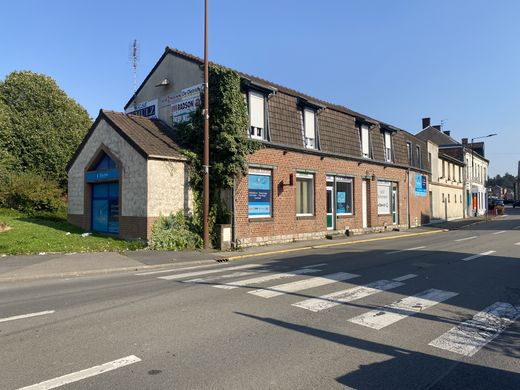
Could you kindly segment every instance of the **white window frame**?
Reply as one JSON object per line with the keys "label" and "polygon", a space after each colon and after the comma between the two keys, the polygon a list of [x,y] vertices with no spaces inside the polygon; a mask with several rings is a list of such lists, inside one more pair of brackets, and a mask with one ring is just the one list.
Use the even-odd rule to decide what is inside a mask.
{"label": "white window frame", "polygon": [[370,133],[369,126],[363,123],[360,127],[360,135],[361,153],[362,157],[367,159],[371,159],[370,137]]}
{"label": "white window frame", "polygon": [[[253,139],[262,140],[266,140],[266,130],[265,106],[266,102],[265,99],[265,95],[260,92],[253,90],[248,91],[249,113],[249,120],[250,124],[249,133],[249,137]],[[261,120],[262,123],[253,123],[253,107],[255,99],[259,99],[256,101],[262,101],[262,106],[260,111],[263,121]]]}
{"label": "white window frame", "polygon": [[384,149],[385,161],[387,162],[391,162],[393,161],[392,156],[392,139],[391,132],[387,131],[383,132],[384,141],[384,145],[385,151]]}
{"label": "white window frame", "polygon": [[309,192],[310,204],[310,213],[298,213],[298,209],[296,209],[296,215],[297,217],[314,216],[315,206],[315,179],[314,174],[310,173],[296,172],[296,208],[298,204],[298,179],[307,179],[305,180],[311,179],[311,188]]}
{"label": "white window frame", "polygon": [[[303,126],[304,146],[309,149],[317,149],[317,144],[316,139],[317,141],[316,120],[316,111],[305,106],[302,110]],[[313,134],[313,137],[309,136]]]}

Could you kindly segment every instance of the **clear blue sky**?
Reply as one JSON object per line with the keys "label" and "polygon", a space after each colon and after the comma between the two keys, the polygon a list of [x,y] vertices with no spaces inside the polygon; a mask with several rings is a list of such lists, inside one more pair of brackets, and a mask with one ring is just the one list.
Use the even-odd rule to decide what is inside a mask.
{"label": "clear blue sky", "polygon": [[[430,116],[435,125],[442,120],[455,138],[474,137],[496,132],[500,135],[486,140],[486,153],[491,162],[490,174],[516,173],[520,152],[520,136],[517,118],[520,106],[520,1],[449,0],[324,0],[320,1],[294,0],[210,0],[210,60],[293,88],[319,98],[343,105],[415,133],[420,130],[422,117]],[[168,45],[201,56],[203,52],[203,0],[135,1],[49,1],[25,0],[2,3],[0,80],[12,71],[26,69],[50,75],[71,96],[86,108],[94,118],[101,107],[121,111],[133,92],[129,45],[134,38],[140,42],[141,56],[137,81],[142,81]]]}

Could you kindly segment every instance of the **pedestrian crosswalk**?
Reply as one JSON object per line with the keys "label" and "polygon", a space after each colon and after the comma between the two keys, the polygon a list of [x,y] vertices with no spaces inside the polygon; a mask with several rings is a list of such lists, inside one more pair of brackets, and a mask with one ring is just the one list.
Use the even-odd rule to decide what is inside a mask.
{"label": "pedestrian crosswalk", "polygon": [[[326,272],[327,263],[319,263],[281,272],[260,264],[246,264],[231,266],[183,268],[142,273],[136,275],[153,275],[160,280],[181,282],[188,284],[204,284],[220,290],[237,290],[246,292],[251,296],[262,298],[274,298],[284,296],[301,296],[300,291],[304,291],[309,298],[290,303],[291,307],[317,313],[340,306],[346,307],[351,302],[369,299],[373,296],[391,292],[407,284],[410,280],[419,277],[415,274],[407,274],[390,279],[382,279],[344,288],[352,279],[363,278],[358,274],[341,272],[319,275]],[[502,302],[496,302],[477,314],[471,319],[462,322],[430,342],[430,346],[460,355],[471,356],[499,335],[520,316],[520,305]],[[366,312],[346,319],[345,326],[363,327],[378,331],[391,326],[410,317],[426,312],[433,307],[459,295],[459,292],[430,288],[409,296],[405,296],[387,305],[382,305],[362,303],[368,308]],[[306,290],[318,289],[330,291],[325,294],[312,296]],[[275,283],[285,279],[297,279],[280,284]],[[343,287],[337,290],[337,284]]]}

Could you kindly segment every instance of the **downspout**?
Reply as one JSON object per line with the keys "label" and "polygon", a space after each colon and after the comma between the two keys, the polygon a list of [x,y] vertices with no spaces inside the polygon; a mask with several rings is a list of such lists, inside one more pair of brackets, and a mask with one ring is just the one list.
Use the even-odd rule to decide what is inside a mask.
{"label": "downspout", "polygon": [[411,223],[410,206],[410,169],[408,166],[407,171],[407,215],[407,221],[408,229],[412,228],[411,227]]}

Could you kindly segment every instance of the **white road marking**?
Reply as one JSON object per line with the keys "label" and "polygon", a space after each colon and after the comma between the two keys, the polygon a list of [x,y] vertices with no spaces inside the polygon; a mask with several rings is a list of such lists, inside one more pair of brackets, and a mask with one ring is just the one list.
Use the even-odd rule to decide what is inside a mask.
{"label": "white road marking", "polygon": [[428,344],[432,346],[466,356],[472,356],[480,350],[485,345],[495,338],[518,318],[520,317],[520,306],[515,307],[508,303],[497,302],[478,313],[471,319],[466,321],[451,329]]}
{"label": "white road marking", "polygon": [[303,274],[315,273],[320,271],[319,269],[305,268],[304,268],[284,273],[279,273],[258,277],[229,283],[214,285],[213,287],[224,289],[234,289],[240,287],[272,281],[281,279],[288,278]]}
{"label": "white road marking", "polygon": [[305,300],[292,304],[292,306],[298,307],[316,312],[336,306],[345,303],[360,299],[377,293],[395,288],[405,284],[396,281],[380,280],[363,286],[359,286],[325,295],[315,298]]}
{"label": "white road marking", "polygon": [[399,281],[397,282],[403,281],[417,277],[419,275],[413,274],[408,274],[406,275],[392,279],[394,281]]}
{"label": "white road marking", "polygon": [[346,280],[358,277],[359,275],[341,272],[339,272],[319,277],[315,277],[294,282],[275,286],[264,289],[260,289],[248,292],[251,294],[265,298],[272,298],[290,292],[294,292],[312,288]]}
{"label": "white road marking", "polygon": [[470,240],[477,238],[477,236],[470,236],[472,237],[468,237],[454,240],[455,242],[459,242],[463,241]]}
{"label": "white road marking", "polygon": [[250,271],[236,272],[224,275],[213,276],[205,278],[198,278],[181,281],[184,283],[204,283],[211,282],[216,280],[232,278],[246,276],[261,272],[267,272],[263,270],[259,270],[257,271]]}
{"label": "white road marking", "polygon": [[416,247],[407,249],[399,250],[388,252],[385,253],[388,255],[390,255],[404,252],[409,251],[417,250],[425,248],[425,246],[418,246],[420,247]]}
{"label": "white road marking", "polygon": [[49,311],[44,311],[32,313],[21,315],[14,316],[0,319],[0,323],[5,322],[22,319],[51,314],[55,313],[55,311],[53,310],[47,310]]}
{"label": "white road marking", "polygon": [[191,272],[165,276],[157,278],[167,280],[173,280],[194,277],[192,276],[197,276],[210,274],[229,271],[233,270],[253,268],[261,267],[263,265],[257,264],[248,264],[244,265],[210,270],[200,271]]}
{"label": "white road marking", "polygon": [[364,326],[379,330],[396,322],[407,317],[423,311],[441,302],[458,295],[458,293],[434,289],[429,289],[413,296],[410,296],[395,302],[380,309],[373,310],[350,319],[349,322],[355,323]]}
{"label": "white road marking", "polygon": [[318,263],[320,264],[315,264],[302,267],[303,268],[310,268],[322,266],[328,265],[328,263]]}
{"label": "white road marking", "polygon": [[461,259],[463,261],[468,261],[473,260],[477,258],[489,255],[496,252],[497,251],[489,251],[485,252],[482,253],[478,254],[477,254]]}
{"label": "white road marking", "polygon": [[140,273],[136,273],[135,275],[140,276],[150,275],[164,273],[172,272],[189,270],[205,268],[214,267],[219,265],[217,264],[213,265],[204,265],[194,266],[179,268],[162,269],[162,270],[144,272]]}
{"label": "white road marking", "polygon": [[501,234],[506,232],[504,229],[503,231],[498,231],[491,234],[496,235]]}
{"label": "white road marking", "polygon": [[56,388],[67,384],[72,383],[110,371],[132,364],[142,361],[141,359],[133,355],[131,355],[126,357],[106,363],[73,373],[39,383],[19,389],[20,390],[46,390]]}
{"label": "white road marking", "polygon": [[520,242],[516,243],[514,245],[520,246]]}

